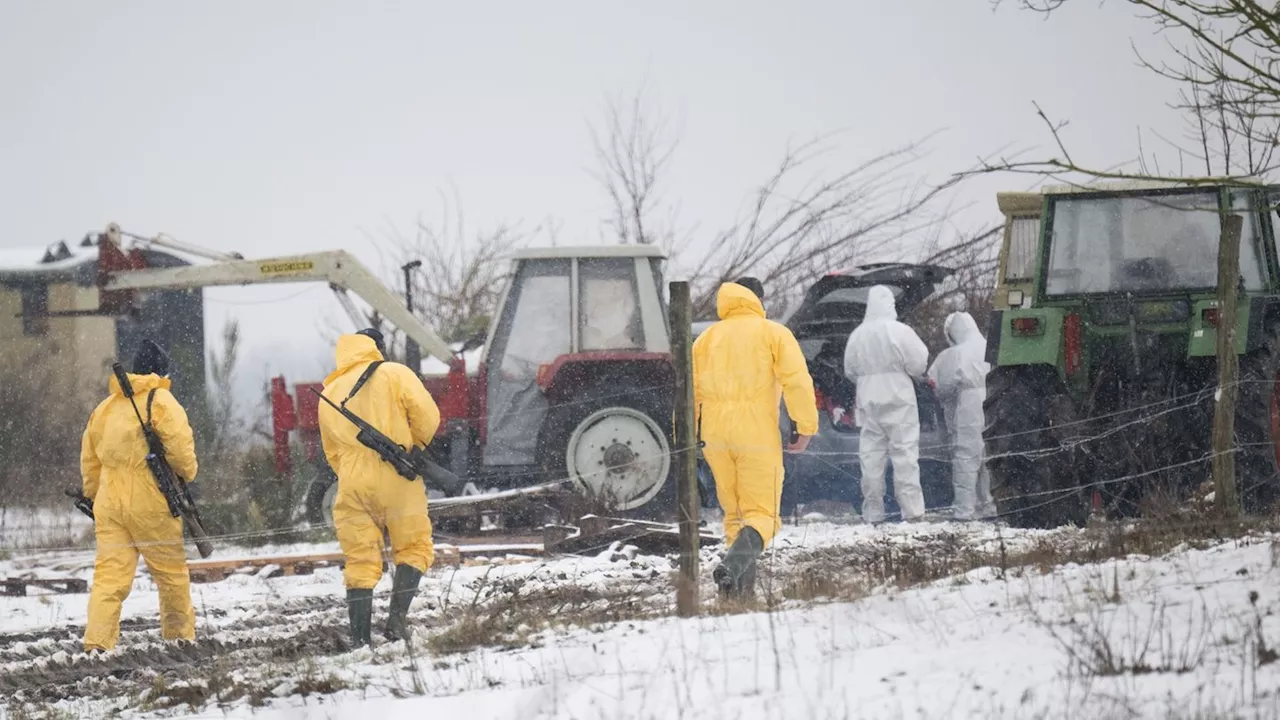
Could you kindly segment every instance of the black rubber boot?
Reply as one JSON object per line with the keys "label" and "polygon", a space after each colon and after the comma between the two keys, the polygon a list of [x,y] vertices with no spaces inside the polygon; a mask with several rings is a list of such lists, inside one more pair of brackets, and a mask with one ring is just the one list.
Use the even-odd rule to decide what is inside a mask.
{"label": "black rubber boot", "polygon": [[713,577],[722,595],[729,597],[738,597],[754,591],[756,561],[764,546],[763,539],[756,530],[750,527],[744,527],[720,564],[713,572]]}
{"label": "black rubber boot", "polygon": [[393,641],[407,638],[407,613],[419,587],[419,583],[423,573],[412,566],[401,564],[396,567],[390,604],[388,620],[383,635],[389,640]]}
{"label": "black rubber boot", "polygon": [[373,598],[373,589],[347,589],[347,596],[348,611],[353,649],[371,644],[371,629]]}

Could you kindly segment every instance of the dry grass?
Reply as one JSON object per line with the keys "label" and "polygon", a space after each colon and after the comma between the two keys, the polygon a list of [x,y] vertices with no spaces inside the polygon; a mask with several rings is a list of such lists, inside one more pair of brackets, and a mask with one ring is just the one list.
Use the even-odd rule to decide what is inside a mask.
{"label": "dry grass", "polygon": [[313,665],[303,665],[301,674],[293,679],[283,680],[279,677],[245,678],[234,672],[234,668],[219,665],[198,676],[175,677],[167,675],[156,675],[151,687],[143,696],[140,709],[151,710],[185,708],[195,711],[210,705],[224,706],[235,703],[246,703],[253,707],[263,707],[283,681],[291,688],[289,695],[301,696],[333,694],[350,688],[347,682],[331,673],[321,673]]}
{"label": "dry grass", "polygon": [[1102,525],[1070,533],[1057,533],[1014,547],[1001,540],[976,547],[968,537],[949,532],[917,535],[909,545],[888,537],[856,545],[789,553],[786,565],[775,570],[769,584],[786,599],[804,600],[827,599],[853,599],[864,595],[867,588],[888,585],[907,588],[958,577],[981,568],[993,568],[999,577],[1020,577],[1029,573],[1047,573],[1064,564],[1094,564],[1131,555],[1160,556],[1180,548],[1205,548],[1254,533],[1277,529],[1275,519],[1229,522],[1213,519],[1188,520],[1180,519]]}
{"label": "dry grass", "polygon": [[603,592],[572,585],[534,585],[522,577],[510,577],[491,584],[481,584],[469,605],[445,611],[443,620],[447,627],[429,636],[428,648],[432,654],[441,655],[466,652],[481,647],[508,649],[536,645],[535,636],[548,629],[574,627],[593,627],[601,624],[657,617],[666,613],[666,608],[655,605],[626,588]]}

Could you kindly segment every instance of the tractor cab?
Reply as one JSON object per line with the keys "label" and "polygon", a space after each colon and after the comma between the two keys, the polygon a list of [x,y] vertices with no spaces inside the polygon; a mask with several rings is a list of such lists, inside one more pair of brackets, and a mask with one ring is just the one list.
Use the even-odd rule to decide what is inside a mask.
{"label": "tractor cab", "polygon": [[1016,307],[1030,307],[1032,302],[1034,274],[1036,263],[1043,199],[1041,193],[1025,192],[997,192],[997,204],[1005,219],[996,273],[996,287],[993,299],[993,309],[1000,310]]}
{"label": "tractor cab", "polygon": [[569,480],[588,495],[603,496],[618,510],[632,510],[652,501],[666,486],[670,467],[669,441],[671,364],[662,287],[664,253],[650,245],[618,245],[614,246],[528,248],[514,254],[511,274],[485,345],[482,374],[484,405],[479,463],[484,472],[517,476],[540,470],[548,480]]}
{"label": "tractor cab", "polygon": [[[1280,358],[1280,300],[1274,233],[1276,188],[1238,184],[1121,183],[1092,187],[1046,187],[1030,267],[1030,292],[1014,267],[1014,247],[1006,237],[1005,303],[994,312],[986,359],[994,366],[987,382],[986,420],[993,493],[1019,523],[1039,525],[1081,521],[1089,504],[1118,516],[1134,515],[1158,500],[1181,502],[1207,473],[1212,403],[1217,382],[1218,266],[1225,215],[1239,215],[1243,222],[1234,290],[1240,295],[1235,322],[1241,381],[1236,426],[1240,468],[1253,477],[1241,479],[1246,507],[1269,503],[1280,480],[1280,413],[1276,413],[1276,372]],[[1013,203],[1006,194],[1001,205],[1012,225],[1019,217],[1033,218],[1030,199]],[[1089,486],[1085,479],[1107,475],[1134,479]]]}

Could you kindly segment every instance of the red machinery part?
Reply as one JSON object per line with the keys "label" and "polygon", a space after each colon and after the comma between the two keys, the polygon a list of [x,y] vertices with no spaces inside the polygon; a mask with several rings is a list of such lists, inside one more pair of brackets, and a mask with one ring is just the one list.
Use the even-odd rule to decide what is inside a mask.
{"label": "red machinery part", "polygon": [[1073,375],[1080,369],[1082,360],[1082,340],[1079,314],[1067,314],[1064,321],[1064,342],[1065,370],[1068,375]]}
{"label": "red machinery part", "polygon": [[297,415],[294,403],[288,392],[284,377],[280,376],[271,379],[271,395],[275,470],[279,476],[286,476],[292,473],[292,460],[289,445],[289,432],[297,427]]}
{"label": "red machinery part", "polygon": [[297,383],[294,388],[297,401],[298,422],[297,427],[309,461],[314,462],[322,458],[318,410],[320,401],[310,390],[323,391],[323,383]]}
{"label": "red machinery part", "polygon": [[109,239],[106,234],[101,234],[98,239],[97,281],[100,291],[99,305],[102,311],[112,314],[123,314],[133,309],[134,290],[105,290],[106,284],[112,274],[121,271],[145,269],[147,267],[145,257],[137,247],[126,252]]}

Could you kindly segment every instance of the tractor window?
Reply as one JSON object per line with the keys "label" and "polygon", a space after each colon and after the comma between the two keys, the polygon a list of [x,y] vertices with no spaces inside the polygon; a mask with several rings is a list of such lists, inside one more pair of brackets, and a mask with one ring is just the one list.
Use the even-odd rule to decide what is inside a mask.
{"label": "tractor window", "polygon": [[[1095,198],[1065,198],[1054,203],[1053,208],[1046,290],[1048,295],[1207,289],[1217,286],[1217,257],[1220,222],[1216,192],[1197,192],[1191,193]],[[1256,261],[1254,271],[1250,282],[1257,282]]]}
{"label": "tractor window", "polygon": [[487,361],[487,420],[488,439],[482,452],[485,465],[528,465],[536,462],[537,437],[549,403],[537,381],[540,367],[571,351],[570,260],[522,260],[501,313]]}
{"label": "tractor window", "polygon": [[569,263],[565,261],[529,261],[522,269],[509,302],[513,307],[508,327],[499,329],[509,331],[502,349],[502,364],[513,370],[517,364],[529,376],[536,374],[537,365],[550,362],[560,355],[570,352],[570,312]]}
{"label": "tractor window", "polygon": [[1011,217],[1008,260],[1004,278],[1009,281],[1028,281],[1033,279],[1034,266],[1040,231],[1040,216]]}
{"label": "tractor window", "polygon": [[638,302],[638,289],[636,283],[634,258],[592,258],[579,260],[580,346],[583,351],[616,350],[642,350],[644,346],[643,327]]}

